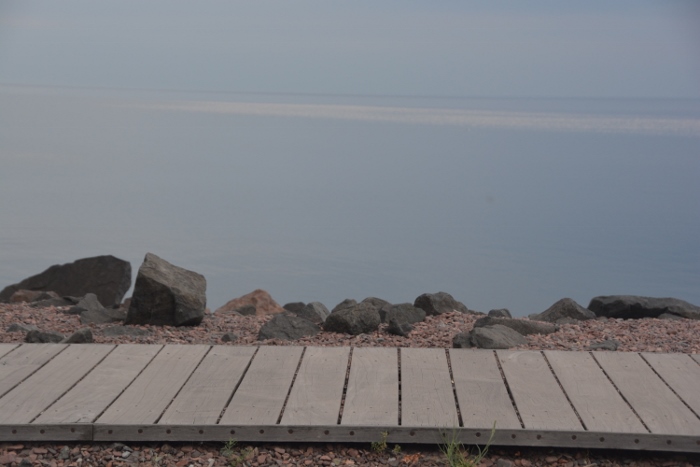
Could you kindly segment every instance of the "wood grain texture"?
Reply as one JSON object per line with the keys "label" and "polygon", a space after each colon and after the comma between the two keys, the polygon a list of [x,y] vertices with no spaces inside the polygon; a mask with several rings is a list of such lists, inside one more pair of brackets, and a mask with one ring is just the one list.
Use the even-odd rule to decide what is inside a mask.
{"label": "wood grain texture", "polygon": [[649,433],[639,419],[613,386],[590,354],[583,352],[555,351],[545,351],[544,353],[574,407],[588,430],[603,432],[636,433]]}
{"label": "wood grain texture", "polygon": [[638,353],[618,352],[595,352],[593,355],[625,398],[632,406],[652,433],[665,434],[671,434],[700,435],[700,421],[679,399],[653,371]]}
{"label": "wood grain texture", "polygon": [[119,395],[137,376],[159,351],[163,347],[159,345],[147,346],[133,344],[123,344],[118,346],[83,379],[74,387],[49,408],[32,423],[41,424],[76,423],[89,423],[94,421]]}
{"label": "wood grain texture", "polygon": [[541,353],[536,351],[512,351],[498,350],[497,354],[518,410],[526,428],[535,429],[582,430],[583,428]]}
{"label": "wood grain texture", "polygon": [[155,423],[205,355],[210,348],[206,345],[166,345],[125,391],[119,397],[98,419],[96,423],[122,424],[149,423]]}
{"label": "wood grain texture", "polygon": [[65,344],[25,344],[12,352],[4,356],[0,361],[0,397],[6,393],[45,364],[52,358],[67,347]]}
{"label": "wood grain texture", "polygon": [[517,416],[498,366],[495,354],[492,350],[450,349],[449,353],[456,391],[463,422],[464,428],[487,428],[492,427],[495,421],[497,429],[507,428],[512,429],[522,428]]}
{"label": "wood grain texture", "polygon": [[0,423],[28,423],[53,403],[64,393],[74,385],[114,348],[114,345],[94,344],[72,344],[66,349],[0,399]]}
{"label": "wood grain texture", "polygon": [[397,348],[354,348],[352,355],[352,360],[341,424],[345,425],[368,426],[387,426],[398,425],[399,386],[398,375],[398,359]]}
{"label": "wood grain texture", "polygon": [[689,355],[683,354],[642,353],[643,357],[661,377],[696,414],[700,414],[700,365],[697,365]]}
{"label": "wood grain texture", "polygon": [[18,344],[5,343],[1,343],[0,346],[0,357],[4,356],[12,350],[19,346],[18,345]]}
{"label": "wood grain texture", "polygon": [[408,427],[423,427],[430,426],[451,429],[459,427],[459,422],[450,374],[444,349],[410,348],[401,348],[401,384],[402,396],[401,425]]}
{"label": "wood grain texture", "polygon": [[281,420],[281,425],[329,425],[337,423],[338,419],[350,352],[349,347],[307,347]]}
{"label": "wood grain texture", "polygon": [[276,424],[290,388],[297,367],[303,351],[303,347],[284,347],[262,346],[261,345],[240,385],[224,413],[219,423],[223,425],[272,425]]}
{"label": "wood grain texture", "polygon": [[201,363],[197,369],[159,421],[158,424],[195,424],[199,425],[216,424],[224,409],[250,362],[256,349],[255,347],[214,346]]}

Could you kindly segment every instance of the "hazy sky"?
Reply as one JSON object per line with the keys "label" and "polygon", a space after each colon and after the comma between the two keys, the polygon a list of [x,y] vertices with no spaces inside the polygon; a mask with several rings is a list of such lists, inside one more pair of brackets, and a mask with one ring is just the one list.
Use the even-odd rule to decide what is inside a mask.
{"label": "hazy sky", "polygon": [[0,1],[0,84],[83,86],[203,91],[455,96],[587,97],[700,97],[700,2],[694,0],[474,1],[265,1],[68,1]]}

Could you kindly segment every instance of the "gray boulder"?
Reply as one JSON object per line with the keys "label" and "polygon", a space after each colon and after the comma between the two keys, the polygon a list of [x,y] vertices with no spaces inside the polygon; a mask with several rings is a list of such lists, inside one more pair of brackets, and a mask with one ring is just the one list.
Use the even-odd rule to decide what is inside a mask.
{"label": "gray boulder", "polygon": [[427,293],[421,295],[415,299],[414,306],[422,309],[429,315],[437,315],[450,312],[458,311],[464,313],[469,313],[468,308],[462,303],[454,299],[449,293],[443,292],[437,292],[439,293],[431,294]]}
{"label": "gray boulder", "polygon": [[615,295],[613,296],[599,296],[592,299],[588,307],[596,316],[601,317],[629,319],[652,318],[656,318],[663,314],[673,314],[684,318],[700,320],[700,307],[679,299],[671,298],[659,298],[638,296],[622,295]]}
{"label": "gray boulder", "polygon": [[375,297],[368,297],[364,299],[359,303],[367,303],[372,305],[379,310],[380,309],[384,307],[392,305],[391,304],[391,303],[385,300]]}
{"label": "gray boulder", "polygon": [[131,284],[131,268],[130,263],[110,255],[80,259],[72,263],[51,266],[41,273],[25,279],[18,283],[5,287],[0,293],[0,302],[8,301],[15,292],[21,289],[47,291],[53,291],[60,295],[83,296],[88,293],[96,294],[100,302],[105,306],[114,306],[120,303]]}
{"label": "gray boulder", "polygon": [[331,311],[331,313],[333,313],[342,309],[351,307],[356,305],[357,301],[353,299],[344,299],[344,300],[336,305]]}
{"label": "gray boulder", "polygon": [[199,325],[204,318],[206,305],[206,280],[201,274],[178,267],[166,261],[151,253],[147,253],[144,261],[139,269],[125,324],[140,324],[180,326],[187,325]]}
{"label": "gray boulder", "polygon": [[527,344],[527,340],[523,335],[508,327],[496,324],[496,325],[474,328],[471,332],[458,334],[453,339],[453,347],[458,348],[464,348],[473,347],[487,349],[506,349]]}
{"label": "gray boulder", "polygon": [[124,336],[139,337],[151,335],[152,331],[131,326],[117,325],[105,327],[102,331],[103,336],[108,337],[117,337]]}
{"label": "gray boulder", "polygon": [[61,343],[72,344],[89,343],[93,343],[93,337],[92,332],[90,328],[82,328],[61,341]]}
{"label": "gray boulder", "polygon": [[369,333],[377,330],[380,323],[380,317],[377,309],[372,303],[361,303],[348,308],[344,308],[330,314],[324,323],[323,327],[325,331],[351,334],[352,335],[358,335],[364,333]]}
{"label": "gray boulder", "polygon": [[316,335],[322,329],[318,326],[310,321],[287,312],[283,312],[275,315],[261,327],[258,336],[258,340],[275,339],[292,340],[296,340],[303,337]]}
{"label": "gray boulder", "polygon": [[61,334],[56,332],[50,332],[52,331],[45,332],[37,330],[30,330],[25,337],[25,343],[58,343],[62,341],[66,337]]}
{"label": "gray boulder", "polygon": [[318,325],[322,325],[330,313],[326,307],[322,303],[318,302],[310,302],[301,309],[292,313],[301,318],[306,319]]}
{"label": "gray boulder", "polygon": [[531,315],[528,317],[532,320],[561,324],[567,324],[577,320],[588,320],[597,318],[595,313],[581,306],[572,299],[568,298],[563,298],[555,303],[542,313]]}
{"label": "gray boulder", "polygon": [[552,324],[541,322],[531,321],[520,319],[496,318],[487,316],[477,320],[474,324],[474,328],[478,328],[499,325],[507,327],[517,332],[522,335],[539,334],[550,334],[556,332],[559,328]]}
{"label": "gray boulder", "polygon": [[493,309],[488,312],[488,316],[490,317],[499,318],[512,318],[512,316],[509,310],[504,308],[505,309]]}
{"label": "gray boulder", "polygon": [[412,324],[424,321],[426,316],[426,312],[419,308],[415,307],[409,303],[405,303],[403,304],[391,305],[383,307],[381,310],[385,310],[385,316],[384,321],[389,323],[392,319],[399,323],[405,323]]}

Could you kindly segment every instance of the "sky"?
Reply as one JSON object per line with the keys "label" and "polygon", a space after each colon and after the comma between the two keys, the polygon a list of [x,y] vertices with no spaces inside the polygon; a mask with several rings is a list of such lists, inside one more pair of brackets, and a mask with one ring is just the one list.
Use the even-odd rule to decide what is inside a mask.
{"label": "sky", "polygon": [[508,97],[700,98],[700,3],[694,0],[482,1],[366,1],[338,2],[309,0],[209,1],[72,1],[0,0],[0,84],[9,85],[83,87],[226,92],[422,96]]}

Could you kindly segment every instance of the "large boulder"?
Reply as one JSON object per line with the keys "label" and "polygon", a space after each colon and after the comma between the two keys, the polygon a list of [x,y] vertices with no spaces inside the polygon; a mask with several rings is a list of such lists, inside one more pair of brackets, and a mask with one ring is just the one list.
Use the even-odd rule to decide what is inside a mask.
{"label": "large boulder", "polygon": [[437,315],[450,312],[458,311],[464,313],[469,313],[468,308],[462,303],[454,299],[449,293],[443,292],[439,292],[434,294],[426,293],[421,295],[415,299],[414,306],[424,310],[429,315]]}
{"label": "large boulder", "polygon": [[275,339],[292,340],[296,340],[303,337],[316,335],[321,329],[319,326],[306,319],[297,316],[289,312],[285,312],[274,316],[261,327],[258,336],[258,340]]}
{"label": "large boulder", "polygon": [[201,274],[178,267],[166,261],[151,253],[147,253],[144,261],[139,269],[125,324],[140,324],[180,326],[185,325],[198,325],[204,319],[206,304],[206,280]]}
{"label": "large boulder", "polygon": [[266,316],[272,314],[281,313],[286,310],[276,302],[267,291],[261,289],[257,289],[252,292],[229,301],[224,305],[215,310],[215,313],[229,313],[247,305],[251,305],[255,306],[257,316]]}
{"label": "large boulder", "polygon": [[473,347],[487,349],[506,349],[527,344],[527,340],[523,335],[508,327],[496,324],[496,325],[475,328],[470,332],[457,334],[453,339],[453,347],[458,348],[468,348]]}
{"label": "large boulder", "polygon": [[673,298],[659,298],[638,296],[622,295],[614,295],[612,296],[599,296],[592,299],[588,307],[596,316],[600,317],[630,319],[649,318],[656,318],[664,314],[676,315],[684,318],[700,320],[700,307],[679,299]]}
{"label": "large boulder", "polygon": [[343,333],[358,335],[364,333],[369,333],[377,330],[380,323],[379,313],[376,307],[370,303],[359,303],[357,305],[341,309],[329,315],[324,322],[323,328],[325,331]]}
{"label": "large boulder", "polygon": [[541,322],[518,319],[502,318],[496,318],[487,316],[477,320],[474,324],[474,328],[478,328],[498,325],[510,328],[522,335],[539,334],[547,335],[556,332],[559,328],[552,324]]}
{"label": "large boulder", "polygon": [[384,321],[388,323],[394,320],[398,323],[405,323],[412,324],[424,321],[427,313],[422,309],[416,307],[409,303],[404,303],[393,305],[383,307],[382,310],[386,310]]}
{"label": "large boulder", "polygon": [[292,313],[297,316],[312,322],[318,325],[322,325],[330,314],[330,313],[326,306],[319,302],[310,302],[302,308],[291,312]]}
{"label": "large boulder", "polygon": [[357,301],[354,299],[345,299],[338,304],[331,310],[331,314],[345,308],[348,308],[357,305]]}
{"label": "large boulder", "polygon": [[595,319],[596,317],[595,313],[583,307],[573,300],[569,298],[563,298],[555,303],[545,311],[541,313],[529,316],[529,319],[554,323],[566,323],[575,320],[586,320]]}
{"label": "large boulder", "polygon": [[37,291],[52,291],[61,296],[83,296],[88,293],[95,293],[102,305],[107,307],[118,306],[131,284],[131,268],[130,263],[110,255],[80,259],[74,262],[61,265],[53,265],[41,273],[25,279],[18,283],[5,287],[0,293],[0,302],[7,302],[16,291],[23,289]]}

